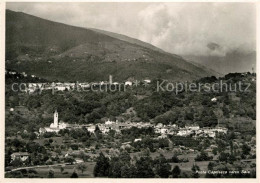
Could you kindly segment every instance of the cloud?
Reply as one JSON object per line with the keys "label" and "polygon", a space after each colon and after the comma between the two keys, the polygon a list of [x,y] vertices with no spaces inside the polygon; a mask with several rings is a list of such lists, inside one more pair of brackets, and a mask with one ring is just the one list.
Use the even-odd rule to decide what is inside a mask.
{"label": "cloud", "polygon": [[[228,52],[239,49],[240,51],[247,52],[256,50],[256,11],[254,3],[115,3],[87,3],[7,3],[7,8],[16,11],[20,11],[51,20],[81,27],[91,27],[110,31],[130,36],[152,44],[169,52],[184,55],[210,55],[223,56]],[[211,43],[214,43],[220,46],[218,49],[211,49],[207,46]]]}
{"label": "cloud", "polygon": [[[160,6],[156,6],[152,5],[143,10],[139,14],[139,20],[141,27],[138,37],[143,40],[151,43],[159,47],[163,48],[167,51],[183,55],[207,55],[224,56],[227,52],[238,49],[241,51],[247,52],[255,50],[255,41],[256,37],[255,26],[255,9],[253,5],[240,3],[233,4],[215,3],[196,3],[192,5],[186,3],[184,4],[164,4]],[[209,49],[207,45],[212,42],[220,45],[222,49]]]}

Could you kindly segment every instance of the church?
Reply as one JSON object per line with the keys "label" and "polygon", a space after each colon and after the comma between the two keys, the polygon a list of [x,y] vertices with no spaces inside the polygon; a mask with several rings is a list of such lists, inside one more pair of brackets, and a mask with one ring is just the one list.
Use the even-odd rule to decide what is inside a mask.
{"label": "church", "polygon": [[55,110],[54,115],[54,119],[53,123],[51,123],[50,127],[48,127],[40,128],[39,131],[40,134],[47,132],[56,132],[56,133],[60,131],[62,129],[63,129],[67,128],[68,124],[63,122],[61,123],[60,124],[58,118],[58,114],[57,110]]}

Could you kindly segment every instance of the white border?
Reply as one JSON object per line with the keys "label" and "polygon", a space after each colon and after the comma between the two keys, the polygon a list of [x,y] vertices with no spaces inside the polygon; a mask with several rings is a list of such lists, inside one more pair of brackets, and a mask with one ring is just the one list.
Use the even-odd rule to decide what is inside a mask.
{"label": "white border", "polygon": [[[4,145],[5,123],[4,124],[5,116],[5,66],[5,2],[192,2],[221,2],[256,3],[257,12],[257,19],[256,17],[257,24],[257,42],[257,52],[256,71],[258,74],[260,69],[258,64],[259,60],[259,52],[260,54],[259,41],[260,37],[258,35],[260,31],[259,25],[260,15],[260,0],[220,0],[216,1],[206,0],[202,0],[198,1],[194,0],[177,0],[173,1],[165,0],[139,0],[117,0],[113,1],[105,0],[97,0],[93,1],[89,0],[79,0],[75,1],[71,0],[57,0],[53,1],[47,0],[7,0],[9,1],[3,0],[5,1],[0,2],[0,35],[1,33],[0,40],[0,78],[0,93],[1,91],[0,98],[1,107],[0,110],[1,117],[0,136],[0,182],[20,183],[37,182],[73,182],[95,182],[99,183],[103,182],[114,183],[120,183],[122,182],[129,183],[134,181],[135,183],[152,182],[161,182],[165,183],[180,182],[190,183],[195,182],[203,183],[210,182],[217,182],[215,183],[224,182],[233,182],[240,183],[244,182],[249,183],[254,183],[259,182],[260,171],[257,171],[257,178],[255,179],[252,178],[248,179],[214,179],[206,178],[192,179],[194,178],[185,179],[181,178],[177,179],[156,179],[158,178],[150,179],[123,179],[101,178],[89,178],[67,179],[69,178],[40,179],[32,178],[34,179],[24,178],[20,179],[12,178],[4,178]],[[256,170],[260,169],[259,168],[260,161],[259,154],[260,156],[259,149],[260,141],[258,132],[260,132],[260,125],[258,124],[258,120],[260,117],[259,111],[260,111],[259,103],[260,101],[259,97],[256,97],[257,103],[257,116],[256,125],[257,149]],[[260,77],[257,73],[257,95],[260,90]]]}

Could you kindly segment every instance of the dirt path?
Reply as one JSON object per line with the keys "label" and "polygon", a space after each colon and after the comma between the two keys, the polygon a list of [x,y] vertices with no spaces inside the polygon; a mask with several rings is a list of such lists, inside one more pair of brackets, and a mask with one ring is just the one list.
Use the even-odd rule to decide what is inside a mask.
{"label": "dirt path", "polygon": [[15,168],[9,171],[4,172],[6,173],[12,172],[24,169],[28,169],[39,168],[49,167],[58,166],[66,165],[69,163],[61,163],[63,164],[59,164],[47,165],[38,165],[34,166],[24,167]]}

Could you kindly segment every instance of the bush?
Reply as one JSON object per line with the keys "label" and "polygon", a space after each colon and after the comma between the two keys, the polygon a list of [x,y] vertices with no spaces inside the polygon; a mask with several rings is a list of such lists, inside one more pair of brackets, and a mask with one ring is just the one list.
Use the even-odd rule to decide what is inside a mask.
{"label": "bush", "polygon": [[208,156],[208,153],[205,153],[203,150],[200,154],[199,153],[195,159],[195,161],[208,161],[213,159],[213,157],[212,156]]}

